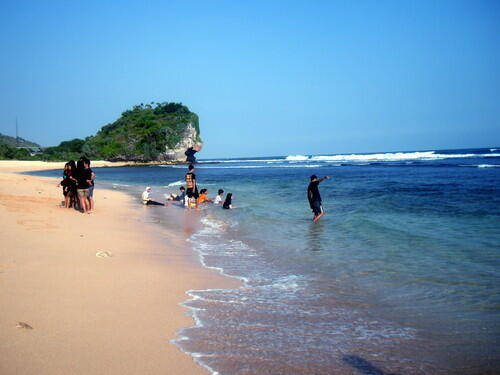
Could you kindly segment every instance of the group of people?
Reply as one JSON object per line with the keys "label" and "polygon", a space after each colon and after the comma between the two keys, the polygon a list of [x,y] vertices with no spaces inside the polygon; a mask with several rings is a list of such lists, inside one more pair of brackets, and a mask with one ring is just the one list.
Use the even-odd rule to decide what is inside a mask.
{"label": "group of people", "polygon": [[[58,185],[63,187],[64,203],[64,207],[69,208],[73,207],[85,213],[91,213],[94,209],[94,202],[93,195],[95,174],[90,167],[91,161],[83,156],[76,163],[72,159],[64,165],[63,179]],[[180,186],[180,194],[175,194],[165,195],[166,203],[162,203],[155,201],[151,198],[151,187],[147,187],[142,194],[142,200],[144,205],[159,205],[164,206],[170,201],[176,201],[190,209],[197,208],[206,203],[221,204],[224,209],[231,209],[236,208],[232,203],[233,197],[232,193],[228,193],[224,200],[224,189],[219,189],[215,198],[208,198],[208,190],[204,188],[199,191],[196,177],[194,164],[190,164],[186,173],[185,178],[186,187]],[[324,214],[321,196],[319,190],[319,183],[330,178],[329,176],[319,178],[315,175],[311,175],[307,191],[307,195],[309,203],[314,215],[313,222],[317,222]]]}
{"label": "group of people", "polygon": [[63,180],[58,185],[63,187],[64,205],[65,208],[74,208],[86,213],[91,213],[94,209],[94,202],[93,195],[95,174],[90,167],[91,161],[83,156],[76,162],[71,160],[65,164],[63,174]]}
{"label": "group of people", "polygon": [[166,203],[162,203],[155,201],[151,198],[151,187],[147,186],[142,195],[142,201],[144,205],[155,205],[166,206],[169,201],[176,201],[183,205],[189,209],[193,208],[198,209],[202,204],[211,203],[217,205],[222,205],[222,208],[227,209],[233,209],[237,207],[232,204],[233,197],[232,193],[228,193],[224,199],[224,189],[219,189],[215,198],[208,198],[208,190],[204,188],[198,191],[198,186],[196,178],[194,165],[190,164],[188,168],[188,171],[185,176],[186,187],[182,186],[179,189],[181,194],[175,194],[165,195]]}
{"label": "group of people", "polygon": [[[199,191],[196,177],[194,165],[190,164],[187,172],[185,176],[186,188],[183,186],[180,187],[180,194],[171,194],[166,197],[167,201],[177,201],[189,208],[196,208],[205,203],[222,204],[223,209],[231,209],[236,207],[232,205],[232,193],[228,193],[224,201],[224,190],[219,189],[216,197],[212,199],[208,197],[208,190],[204,188]],[[331,179],[328,175],[318,179],[317,175],[312,175],[307,190],[307,195],[310,207],[314,215],[313,222],[316,222],[324,216],[324,211],[322,205],[322,199],[319,190],[319,185],[323,180]],[[148,205],[160,205],[165,206],[166,204],[152,200],[150,194],[152,189],[148,186],[142,195],[143,204]]]}

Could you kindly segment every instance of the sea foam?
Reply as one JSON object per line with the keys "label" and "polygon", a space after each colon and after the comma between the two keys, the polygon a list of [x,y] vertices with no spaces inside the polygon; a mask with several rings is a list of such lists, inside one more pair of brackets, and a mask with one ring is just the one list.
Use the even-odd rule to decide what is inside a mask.
{"label": "sea foam", "polygon": [[461,158],[482,157],[499,157],[500,154],[474,154],[470,153],[458,154],[448,154],[436,153],[436,151],[424,151],[420,152],[405,152],[385,153],[363,154],[345,154],[323,155],[312,156],[310,157],[299,155],[291,155],[286,157],[285,161],[304,161],[327,162],[331,161],[338,162],[365,162],[369,161],[374,162],[384,162],[416,160],[426,161]]}

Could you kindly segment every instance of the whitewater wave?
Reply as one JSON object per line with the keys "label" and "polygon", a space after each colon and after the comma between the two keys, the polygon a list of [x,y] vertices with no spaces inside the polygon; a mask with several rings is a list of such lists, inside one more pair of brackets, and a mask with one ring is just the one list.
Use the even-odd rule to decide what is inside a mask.
{"label": "whitewater wave", "polygon": [[[483,158],[500,157],[500,153],[492,153],[500,149],[491,148],[489,153],[478,154],[470,153],[454,154],[440,153],[436,151],[400,152],[379,153],[367,154],[345,154],[323,155],[316,155],[312,156],[297,154],[279,158],[257,159],[242,159],[220,160],[204,160],[202,164],[217,163],[215,164],[226,163],[245,164],[249,163],[284,164],[291,164],[316,162],[349,162],[353,163],[368,162],[391,162],[424,161],[428,161],[448,159],[467,158]],[[257,168],[257,166],[252,166],[252,168]]]}
{"label": "whitewater wave", "polygon": [[200,160],[200,164],[221,163],[241,163],[262,162],[282,162],[283,158],[277,159],[279,158],[276,158],[272,159],[246,159],[216,160]]}
{"label": "whitewater wave", "polygon": [[328,165],[316,164],[311,164],[291,165],[281,164],[279,165],[245,165],[223,166],[203,166],[202,169],[250,169],[271,168],[318,168],[327,166]]}
{"label": "whitewater wave", "polygon": [[287,156],[285,160],[290,161],[304,161],[309,160],[309,158],[308,156],[298,155],[289,155],[291,156]]}
{"label": "whitewater wave", "polygon": [[459,158],[469,158],[474,157],[478,158],[485,157],[499,157],[500,154],[474,154],[470,153],[464,154],[444,154],[436,153],[436,151],[427,151],[423,152],[403,152],[389,153],[367,154],[353,154],[345,155],[341,154],[335,155],[325,155],[311,156],[293,155],[287,156],[285,160],[290,161],[299,161],[332,162],[382,162],[418,160],[426,161]]}
{"label": "whitewater wave", "polygon": [[482,164],[478,165],[475,167],[482,168],[496,168],[500,167],[500,165],[483,164]]}
{"label": "whitewater wave", "polygon": [[180,181],[176,181],[168,184],[167,187],[176,186],[180,186],[184,184],[186,182],[182,180],[178,180]]}

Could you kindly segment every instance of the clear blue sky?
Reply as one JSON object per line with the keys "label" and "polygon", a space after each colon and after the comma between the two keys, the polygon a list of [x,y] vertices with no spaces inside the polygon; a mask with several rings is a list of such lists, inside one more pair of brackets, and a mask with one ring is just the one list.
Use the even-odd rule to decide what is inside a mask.
{"label": "clear blue sky", "polygon": [[15,135],[15,120],[18,116],[21,136],[47,146],[71,139],[95,134],[100,127],[117,119],[124,110],[140,103],[168,101],[181,102],[198,114],[205,147],[199,158],[219,157],[338,153],[500,146],[500,1],[246,1],[60,1],[20,1],[1,0],[0,8],[0,133]]}

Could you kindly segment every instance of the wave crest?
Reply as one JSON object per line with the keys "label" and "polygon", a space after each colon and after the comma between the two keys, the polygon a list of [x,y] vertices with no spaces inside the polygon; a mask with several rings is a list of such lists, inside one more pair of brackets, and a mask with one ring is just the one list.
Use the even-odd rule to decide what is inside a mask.
{"label": "wave crest", "polygon": [[304,161],[309,160],[309,158],[308,156],[300,155],[289,155],[291,156],[287,156],[285,160],[290,161]]}
{"label": "wave crest", "polygon": [[403,152],[385,153],[363,154],[347,154],[325,155],[319,155],[310,157],[299,155],[291,155],[286,157],[285,161],[298,161],[321,162],[386,162],[403,161],[416,160],[427,161],[447,159],[466,158],[477,157],[475,158],[488,157],[498,157],[500,154],[474,154],[470,153],[458,154],[444,154],[436,153],[436,151],[423,151],[421,152]]}

